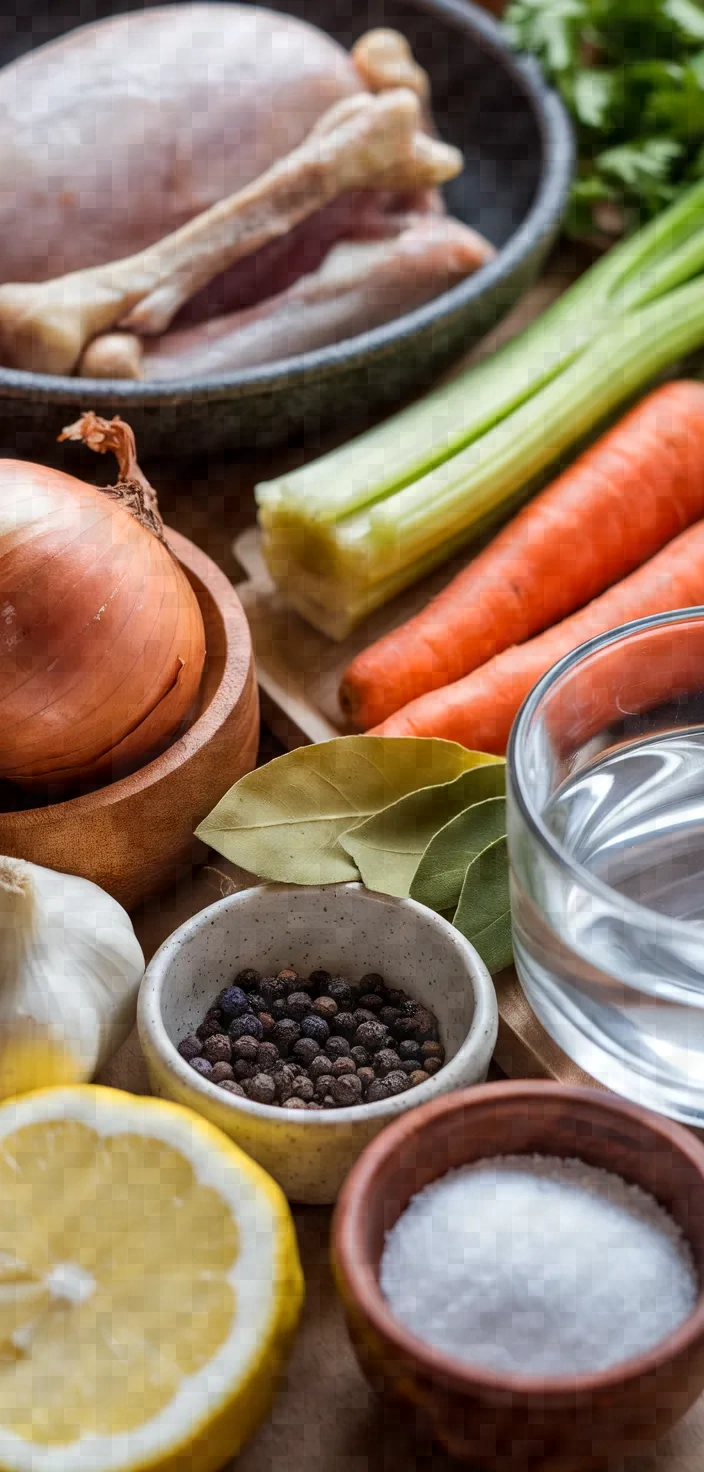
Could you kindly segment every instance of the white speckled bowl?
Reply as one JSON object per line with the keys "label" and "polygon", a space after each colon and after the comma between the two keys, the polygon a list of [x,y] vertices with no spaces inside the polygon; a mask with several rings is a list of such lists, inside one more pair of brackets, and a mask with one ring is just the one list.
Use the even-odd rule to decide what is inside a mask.
{"label": "white speckled bowl", "polygon": [[[370,893],[360,883],[318,888],[260,886],[226,897],[190,919],[169,937],[149,964],[140,992],[138,1022],[153,1091],[196,1110],[227,1133],[277,1180],[291,1200],[315,1204],[333,1203],[348,1171],[368,1142],[393,1118],[444,1093],[485,1080],[497,1033],[498,1015],[493,983],[477,952],[451,925],[420,904]],[[436,1013],[448,1060],[428,1082],[382,1103],[308,1113],[263,1105],[229,1094],[199,1076],[177,1053],[177,1042],[195,1029],[222,987],[242,968],[251,966],[271,975],[289,963],[304,975],[320,967],[356,980],[369,971],[379,971],[391,985],[402,987]]]}

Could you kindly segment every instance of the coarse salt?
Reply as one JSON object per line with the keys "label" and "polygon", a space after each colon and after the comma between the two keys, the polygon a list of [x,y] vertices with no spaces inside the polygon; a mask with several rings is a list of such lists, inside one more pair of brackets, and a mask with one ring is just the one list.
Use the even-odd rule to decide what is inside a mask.
{"label": "coarse salt", "polygon": [[450,1355],[502,1373],[553,1376],[597,1372],[645,1352],[673,1331],[693,1311],[699,1288],[689,1246],[671,1217],[650,1195],[616,1175],[571,1159],[536,1156],[503,1156],[452,1171],[417,1194],[387,1236],[381,1265],[380,1286],[394,1314],[414,1335]]}

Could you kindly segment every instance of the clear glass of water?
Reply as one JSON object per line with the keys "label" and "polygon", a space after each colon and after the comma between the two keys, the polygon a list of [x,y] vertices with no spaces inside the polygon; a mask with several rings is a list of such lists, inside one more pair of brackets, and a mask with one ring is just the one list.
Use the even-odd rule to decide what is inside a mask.
{"label": "clear glass of water", "polygon": [[550,1034],[576,1063],[614,1091],[691,1125],[704,1127],[704,607],[643,619],[591,641],[560,662],[531,691],[514,725],[508,752],[508,823],[515,955],[519,978],[530,1004]]}

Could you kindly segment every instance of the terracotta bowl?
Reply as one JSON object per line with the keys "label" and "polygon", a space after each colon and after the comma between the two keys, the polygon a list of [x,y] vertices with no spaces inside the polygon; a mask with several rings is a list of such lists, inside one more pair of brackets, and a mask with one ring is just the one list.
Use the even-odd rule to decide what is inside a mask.
{"label": "terracotta bowl", "polygon": [[207,656],[197,709],[187,729],[157,758],[130,775],[91,792],[41,806],[25,807],[26,795],[8,784],[0,784],[0,853],[93,880],[129,910],[163,890],[208,852],[194,837],[194,829],[233,783],[255,765],[260,722],[250,630],[242,607],[228,579],[207,556],[181,535],[169,530],[168,540],[194,587],[205,622]]}
{"label": "terracotta bowl", "polygon": [[[333,1203],[349,1169],[367,1144],[392,1119],[445,1092],[484,1082],[495,1043],[498,1019],[496,997],[488,971],[470,943],[443,919],[416,902],[371,893],[358,883],[322,887],[258,886],[224,898],[192,917],[167,939],[148,966],[139,995],[138,1026],[153,1091],[195,1110],[228,1134],[275,1178],[291,1200],[313,1204]],[[446,1052],[445,1066],[420,1086],[383,1101],[321,1112],[298,1112],[228,1094],[190,1068],[177,1051],[178,1042],[194,1030],[221,989],[240,968],[252,966],[268,975],[289,964],[305,975],[320,966],[353,979],[378,970],[391,985],[401,986],[435,1013]]]}
{"label": "terracotta bowl", "polygon": [[[451,1454],[494,1472],[586,1472],[656,1440],[692,1405],[704,1387],[704,1146],[680,1126],[601,1092],[543,1083],[523,1082],[485,1086],[438,1100],[394,1123],[368,1147],[350,1174],[339,1201],[333,1227],[334,1269],[354,1347],[364,1372],[374,1386],[409,1407]],[[391,1313],[379,1287],[378,1272],[385,1238],[415,1193],[451,1169],[491,1156],[530,1152],[580,1159],[618,1174],[652,1194],[669,1211],[689,1240],[702,1287],[693,1315],[647,1354],[596,1374],[550,1379],[501,1374],[451,1358],[410,1334]]]}

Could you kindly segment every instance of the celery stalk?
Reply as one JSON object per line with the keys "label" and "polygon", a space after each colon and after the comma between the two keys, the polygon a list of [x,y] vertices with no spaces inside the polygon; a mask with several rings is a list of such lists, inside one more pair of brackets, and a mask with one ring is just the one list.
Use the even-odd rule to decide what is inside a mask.
{"label": "celery stalk", "polygon": [[363,508],[373,506],[425,476],[492,429],[574,364],[613,317],[654,300],[699,272],[704,265],[704,185],[702,181],[644,229],[606,255],[532,325],[497,354],[374,429],[308,466],[256,487],[262,525],[271,526],[281,513],[306,525],[333,526]]}

